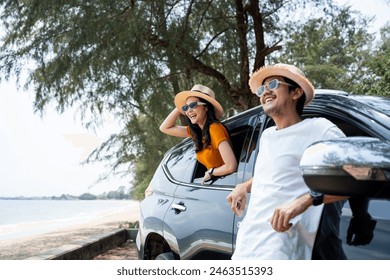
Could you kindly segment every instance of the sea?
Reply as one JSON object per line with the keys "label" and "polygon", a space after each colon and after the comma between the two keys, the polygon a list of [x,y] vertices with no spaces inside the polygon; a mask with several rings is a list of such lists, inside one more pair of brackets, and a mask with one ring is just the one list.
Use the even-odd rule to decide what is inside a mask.
{"label": "sea", "polygon": [[0,241],[2,241],[19,238],[30,237],[35,235],[42,234],[59,230],[72,226],[86,223],[120,213],[133,206],[136,207],[140,202],[132,200],[0,200]]}

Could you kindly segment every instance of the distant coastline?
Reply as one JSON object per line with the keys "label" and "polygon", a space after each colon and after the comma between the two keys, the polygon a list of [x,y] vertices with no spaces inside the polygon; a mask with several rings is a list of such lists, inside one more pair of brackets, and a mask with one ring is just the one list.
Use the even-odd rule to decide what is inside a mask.
{"label": "distant coastline", "polygon": [[0,197],[0,200],[134,200],[130,197],[102,197],[101,195],[97,196],[92,194],[87,193],[79,196],[68,195],[54,196],[41,196],[27,197],[23,196],[11,197]]}
{"label": "distant coastline", "polygon": [[66,195],[62,195],[60,196],[36,196],[32,197],[24,196],[6,197],[1,197],[0,195],[0,200],[79,200],[79,196]]}
{"label": "distant coastline", "polygon": [[0,200],[134,200],[131,198],[101,198],[97,196],[93,195],[96,198],[90,197],[92,198],[86,198],[84,194],[80,196],[65,195],[57,196],[43,196],[27,197],[23,196],[13,197],[0,197]]}
{"label": "distant coastline", "polygon": [[125,187],[121,186],[117,190],[101,193],[103,194],[96,195],[89,193],[84,193],[78,196],[74,195],[67,194],[63,194],[59,196],[0,196],[0,200],[134,200],[131,191],[129,190],[126,191]]}

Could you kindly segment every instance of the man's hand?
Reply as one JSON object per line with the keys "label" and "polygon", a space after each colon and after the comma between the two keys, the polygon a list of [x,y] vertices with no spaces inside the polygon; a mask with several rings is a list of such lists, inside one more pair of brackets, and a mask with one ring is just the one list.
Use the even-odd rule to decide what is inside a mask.
{"label": "man's hand", "polygon": [[377,222],[378,221],[374,220],[368,213],[364,216],[356,217],[352,217],[350,221],[349,227],[347,231],[347,236],[346,241],[348,245],[356,246],[369,244],[373,238],[374,234],[374,230]]}
{"label": "man's hand", "polygon": [[275,231],[279,232],[283,232],[288,230],[291,228],[292,224],[290,220],[307,210],[312,204],[312,199],[308,193],[298,198],[275,209],[274,213],[271,219],[271,224]]}
{"label": "man's hand", "polygon": [[244,183],[238,184],[235,188],[227,197],[227,201],[230,206],[232,211],[238,216],[241,216],[244,211],[246,206],[247,196],[247,192],[250,190],[252,182],[252,179]]}

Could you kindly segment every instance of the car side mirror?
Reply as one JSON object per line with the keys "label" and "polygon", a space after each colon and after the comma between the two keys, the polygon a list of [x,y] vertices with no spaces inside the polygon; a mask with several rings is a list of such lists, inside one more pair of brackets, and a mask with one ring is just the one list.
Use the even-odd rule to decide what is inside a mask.
{"label": "car side mirror", "polygon": [[363,196],[373,198],[390,198],[390,141],[376,139],[369,137],[349,137],[319,142],[315,143],[306,149],[302,157],[300,164],[303,177],[309,188],[315,191],[327,194],[347,196]]}

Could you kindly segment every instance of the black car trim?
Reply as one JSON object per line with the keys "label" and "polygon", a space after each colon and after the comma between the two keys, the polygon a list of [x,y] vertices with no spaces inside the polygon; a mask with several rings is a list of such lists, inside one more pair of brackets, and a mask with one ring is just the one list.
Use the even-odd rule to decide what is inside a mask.
{"label": "black car trim", "polygon": [[[314,101],[308,107],[308,109],[312,108],[327,109],[339,110],[351,116],[351,118],[356,119],[356,115],[363,117],[368,120],[376,120],[375,123],[379,125],[386,130],[390,130],[390,115],[388,115],[387,111],[373,107],[372,104],[368,105],[363,102],[357,95],[351,95],[347,96],[339,95],[327,95],[323,94],[316,97]],[[337,98],[338,102],[335,101]]]}
{"label": "black car trim", "polygon": [[[371,124],[375,126],[375,124],[381,128],[380,130],[377,126],[376,129],[367,126],[368,121],[367,120],[371,120],[371,118],[361,114],[357,118],[356,112],[347,111],[343,110],[345,108],[336,108],[330,107],[322,108],[318,106],[313,106],[308,108],[304,112],[304,117],[312,117],[314,116],[335,118],[339,120],[352,125],[359,129],[363,132],[373,137],[376,137],[382,139],[389,139],[389,134],[388,136],[389,131],[387,129],[383,129],[383,125],[377,122],[371,122]],[[368,119],[364,120],[360,117],[363,116]],[[378,133],[379,130],[382,133]]]}
{"label": "black car trim", "polygon": [[192,187],[208,189],[226,190],[230,190],[234,188],[236,186],[227,186],[229,185],[224,186],[216,185],[202,185],[195,183],[188,183],[178,180],[174,179],[170,172],[165,164],[163,164],[162,167],[163,170],[165,175],[170,182],[174,184],[180,184],[181,186]]}

